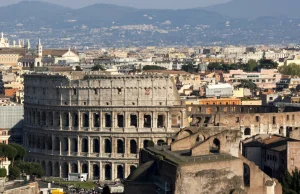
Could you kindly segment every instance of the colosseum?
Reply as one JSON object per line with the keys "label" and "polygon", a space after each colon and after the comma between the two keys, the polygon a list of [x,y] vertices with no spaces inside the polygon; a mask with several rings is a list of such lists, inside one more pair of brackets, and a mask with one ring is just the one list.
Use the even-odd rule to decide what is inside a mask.
{"label": "colosseum", "polygon": [[24,121],[24,145],[29,151],[27,160],[40,163],[45,170],[47,176],[62,177],[66,178],[69,173],[88,173],[90,180],[110,181],[117,178],[124,179],[137,167],[140,149],[146,147],[151,140],[157,144],[162,144],[187,124],[185,108],[182,104],[173,80],[169,76],[161,75],[120,75],[114,76],[96,72],[71,72],[66,73],[33,73],[24,75],[25,88],[24,105],[25,110]]}

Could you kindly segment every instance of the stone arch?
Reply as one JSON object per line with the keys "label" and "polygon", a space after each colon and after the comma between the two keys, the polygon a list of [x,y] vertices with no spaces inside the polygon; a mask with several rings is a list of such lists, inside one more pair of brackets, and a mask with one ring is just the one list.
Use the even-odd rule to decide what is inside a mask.
{"label": "stone arch", "polygon": [[160,139],[160,140],[157,141],[157,145],[161,146],[162,145],[166,142],[165,141]]}
{"label": "stone arch", "polygon": [[111,165],[110,164],[106,164],[105,166],[105,170],[103,171],[105,171],[105,175],[104,179],[107,180],[111,180],[112,178],[112,172]]}
{"label": "stone arch", "polygon": [[46,173],[48,177],[53,176],[52,162],[50,160],[47,165],[47,169]]}
{"label": "stone arch", "polygon": [[204,141],[205,139],[205,137],[201,134],[199,134],[196,139],[196,143],[199,143]]}
{"label": "stone arch", "polygon": [[132,165],[130,167],[130,174],[134,172],[136,170],[136,166]]}
{"label": "stone arch", "polygon": [[41,149],[45,150],[46,148],[46,139],[44,135],[40,138],[40,141]]}
{"label": "stone arch", "polygon": [[111,140],[109,139],[105,139],[105,153],[111,153],[112,151]]}
{"label": "stone arch", "polygon": [[250,167],[247,165],[249,164],[243,163],[243,172],[244,186],[246,187],[250,187],[250,179],[251,181],[250,172]]}
{"label": "stone arch", "polygon": [[93,167],[93,180],[99,180],[100,178],[100,168],[98,164],[94,164]]}
{"label": "stone arch", "polygon": [[32,122],[30,122],[34,125],[36,125],[36,111],[33,111],[32,118]]}
{"label": "stone arch", "polygon": [[100,143],[99,139],[95,138],[93,140],[93,152],[96,153],[100,153]]}
{"label": "stone arch", "polygon": [[130,153],[133,154],[137,154],[137,145],[136,140],[130,140]]}
{"label": "stone arch", "polygon": [[117,178],[122,179],[120,180],[124,179],[124,169],[122,165],[118,165],[117,168]]}
{"label": "stone arch", "polygon": [[82,146],[81,149],[82,152],[89,152],[88,141],[88,139],[86,138],[82,138],[81,143]]}
{"label": "stone arch", "polygon": [[68,138],[64,137],[62,143],[62,151],[65,152],[69,151],[69,149]]}
{"label": "stone arch", "polygon": [[151,128],[152,126],[152,118],[151,114],[144,114],[144,118],[142,119],[144,119],[144,123],[143,127],[146,128]]}
{"label": "stone arch", "polygon": [[64,178],[68,178],[69,170],[69,168],[68,163],[64,162],[62,165],[62,177]]}
{"label": "stone arch", "polygon": [[41,117],[41,124],[42,126],[46,126],[46,112],[43,111]]}
{"label": "stone arch", "polygon": [[212,145],[210,151],[212,153],[220,153],[221,145],[220,140],[217,138],[215,138],[212,143]]}
{"label": "stone arch", "polygon": [[53,137],[49,136],[47,138],[47,146],[48,150],[52,150],[52,138]]}
{"label": "stone arch", "polygon": [[59,112],[55,112],[54,119],[55,123],[53,124],[57,127],[61,126],[60,125],[60,113]]}
{"label": "stone arch", "polygon": [[132,113],[131,115],[130,113],[130,126],[133,127],[138,127],[138,119],[137,114]]}
{"label": "stone arch", "polygon": [[46,173],[46,162],[43,160],[41,163],[42,167]]}
{"label": "stone arch", "polygon": [[122,139],[118,139],[117,142],[117,153],[125,153],[125,147],[124,149],[125,145],[124,147],[124,141]]}
{"label": "stone arch", "polygon": [[78,127],[79,126],[79,122],[77,121],[79,121],[78,114],[77,113],[73,113],[72,118],[72,126],[74,127]]}
{"label": "stone arch", "polygon": [[157,128],[165,128],[166,124],[166,118],[165,114],[158,114],[157,117]]}
{"label": "stone arch", "polygon": [[81,172],[84,173],[88,173],[88,164],[84,163],[85,164],[82,164]]}
{"label": "stone arch", "polygon": [[36,123],[39,127],[41,123],[41,115],[39,111],[37,113],[37,118],[36,119],[37,123]]}
{"label": "stone arch", "polygon": [[98,113],[93,113],[93,126],[96,127],[100,127],[100,114]]}
{"label": "stone arch", "polygon": [[123,113],[119,113],[118,115],[117,113],[117,127],[122,128],[124,127],[125,119],[124,118],[124,114]]}
{"label": "stone arch", "polygon": [[110,113],[105,113],[105,126],[106,128],[110,128],[112,126],[112,122],[111,115]]}
{"label": "stone arch", "polygon": [[62,120],[62,126],[64,127],[68,127],[69,125],[69,113],[63,113]]}
{"label": "stone arch", "polygon": [[54,151],[59,151],[60,149],[60,139],[57,137],[55,137],[54,142]]}
{"label": "stone arch", "polygon": [[41,149],[41,142],[40,137],[39,135],[37,141],[36,139],[37,148],[40,149]]}
{"label": "stone arch", "polygon": [[89,114],[87,113],[83,113],[82,118],[82,127],[89,127]]}
{"label": "stone arch", "polygon": [[55,162],[54,167],[54,175],[53,173],[54,177],[60,177],[60,171],[59,162]]}
{"label": "stone arch", "polygon": [[279,129],[279,134],[283,135],[284,133],[284,127],[282,125]]}
{"label": "stone arch", "polygon": [[78,143],[76,138],[72,138],[71,143],[71,151],[74,152],[78,152]]}
{"label": "stone arch", "polygon": [[78,165],[76,163],[72,163],[71,168],[71,172],[74,173],[78,173]]}
{"label": "stone arch", "polygon": [[48,123],[49,126],[53,126],[53,113],[51,112],[49,112],[47,117]]}
{"label": "stone arch", "polygon": [[251,135],[251,129],[249,128],[245,128],[244,131],[244,135]]}

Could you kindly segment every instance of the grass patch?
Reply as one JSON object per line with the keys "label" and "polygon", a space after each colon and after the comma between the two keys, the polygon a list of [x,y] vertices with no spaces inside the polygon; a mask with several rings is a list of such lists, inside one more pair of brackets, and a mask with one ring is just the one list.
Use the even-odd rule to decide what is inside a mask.
{"label": "grass patch", "polygon": [[[73,182],[61,181],[60,184],[63,185],[67,185],[65,186],[72,185],[75,187],[82,189],[92,189],[97,187],[97,185],[95,183],[91,182]],[[56,183],[58,183],[57,181]]]}

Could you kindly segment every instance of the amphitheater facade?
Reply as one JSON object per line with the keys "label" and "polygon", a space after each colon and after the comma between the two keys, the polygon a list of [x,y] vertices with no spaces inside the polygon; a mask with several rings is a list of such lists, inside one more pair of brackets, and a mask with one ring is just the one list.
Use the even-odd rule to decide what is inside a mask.
{"label": "amphitheater facade", "polygon": [[132,75],[114,76],[102,74],[98,72],[73,72],[71,73],[34,73],[24,75],[25,90],[24,103],[25,110],[24,117],[25,122],[23,141],[25,146],[29,151],[27,160],[40,163],[45,170],[47,176],[67,178],[69,173],[87,173],[90,180],[110,181],[117,178],[124,179],[137,167],[140,149],[146,147],[150,141],[160,145],[186,125],[186,108],[181,102],[174,82],[169,76],[161,75]]}

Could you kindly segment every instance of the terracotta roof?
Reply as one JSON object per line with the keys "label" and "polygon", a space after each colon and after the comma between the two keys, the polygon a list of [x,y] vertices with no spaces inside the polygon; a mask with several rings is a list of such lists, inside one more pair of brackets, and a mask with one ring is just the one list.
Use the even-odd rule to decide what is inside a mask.
{"label": "terracotta roof", "polygon": [[25,56],[25,49],[23,48],[0,48],[0,54],[18,54],[22,56]]}
{"label": "terracotta roof", "polygon": [[[69,51],[67,50],[69,49],[45,49],[47,50],[43,50],[43,56],[47,56],[49,55],[53,56],[60,57]],[[71,51],[77,55],[77,52],[72,50]]]}

